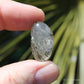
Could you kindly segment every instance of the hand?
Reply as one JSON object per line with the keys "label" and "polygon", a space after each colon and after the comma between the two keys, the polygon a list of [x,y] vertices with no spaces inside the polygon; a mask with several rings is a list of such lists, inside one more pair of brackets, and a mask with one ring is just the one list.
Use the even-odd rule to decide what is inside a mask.
{"label": "hand", "polygon": [[[15,63],[1,67],[0,70],[0,84],[50,84],[52,82],[57,79],[59,72],[58,67],[52,62],[51,61],[39,62],[35,60],[27,60],[25,61],[20,62],[16,63]],[[14,31],[28,30],[31,29],[32,26],[35,22],[40,21],[44,21],[44,14],[42,10],[33,6],[19,3],[20,2],[17,2],[9,0],[0,0],[0,30],[5,30],[3,29]]]}

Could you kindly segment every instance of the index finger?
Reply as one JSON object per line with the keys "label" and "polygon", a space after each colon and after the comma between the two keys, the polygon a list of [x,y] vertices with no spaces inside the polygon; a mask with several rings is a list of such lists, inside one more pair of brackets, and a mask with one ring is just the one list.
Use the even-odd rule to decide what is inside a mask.
{"label": "index finger", "polygon": [[32,26],[35,22],[40,21],[44,21],[44,16],[45,18],[43,11],[40,9],[36,7],[30,5],[19,3],[20,2],[10,1],[10,0],[5,2],[6,1],[3,0],[4,2],[0,3],[0,30],[5,30],[3,29],[14,31],[20,31],[27,30],[31,29]]}

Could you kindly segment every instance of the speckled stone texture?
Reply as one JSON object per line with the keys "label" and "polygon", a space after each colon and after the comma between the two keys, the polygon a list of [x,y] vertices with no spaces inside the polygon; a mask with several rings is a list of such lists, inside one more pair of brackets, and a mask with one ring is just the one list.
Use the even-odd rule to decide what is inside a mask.
{"label": "speckled stone texture", "polygon": [[42,22],[38,22],[34,24],[31,31],[31,42],[32,54],[33,54],[35,59],[39,61],[43,61],[48,60],[51,56],[54,43],[53,38],[53,34],[49,27],[47,27],[49,26]]}

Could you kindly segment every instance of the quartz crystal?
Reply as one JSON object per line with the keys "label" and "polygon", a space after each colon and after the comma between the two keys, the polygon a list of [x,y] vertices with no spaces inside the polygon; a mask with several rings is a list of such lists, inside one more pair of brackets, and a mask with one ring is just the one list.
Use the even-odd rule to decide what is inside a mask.
{"label": "quartz crystal", "polygon": [[51,56],[54,43],[53,38],[53,34],[49,27],[47,27],[49,26],[42,22],[38,22],[34,24],[31,31],[31,44],[32,54],[33,54],[35,59],[39,61],[43,61],[48,60]]}

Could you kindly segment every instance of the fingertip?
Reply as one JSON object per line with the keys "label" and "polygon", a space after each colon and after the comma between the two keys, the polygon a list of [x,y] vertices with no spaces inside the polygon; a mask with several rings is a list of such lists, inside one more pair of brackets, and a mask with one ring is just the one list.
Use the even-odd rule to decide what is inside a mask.
{"label": "fingertip", "polygon": [[42,68],[37,71],[35,76],[36,82],[36,84],[49,84],[57,79],[57,78],[59,74],[59,70],[57,66],[57,65],[52,62],[49,62],[51,63],[46,66]]}
{"label": "fingertip", "polygon": [[32,26],[35,22],[42,21],[43,23],[45,16],[44,12],[40,9],[34,6],[20,3],[19,2],[11,1],[6,3],[5,2],[2,6],[1,4],[1,13],[0,11],[1,15],[0,16],[2,19],[1,23],[2,21],[2,25],[0,25],[4,28],[3,29],[14,31],[19,31],[28,30],[32,28]]}

